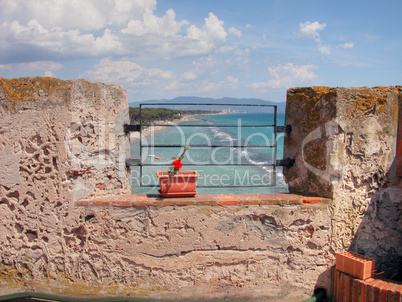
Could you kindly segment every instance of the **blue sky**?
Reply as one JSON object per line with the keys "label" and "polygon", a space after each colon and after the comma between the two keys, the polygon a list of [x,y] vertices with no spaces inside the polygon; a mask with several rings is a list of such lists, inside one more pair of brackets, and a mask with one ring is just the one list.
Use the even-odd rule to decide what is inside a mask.
{"label": "blue sky", "polygon": [[180,96],[256,98],[273,101],[285,101],[287,88],[298,86],[385,86],[402,84],[402,0],[396,0],[303,0],[157,0],[0,0],[0,76],[10,78],[26,76],[49,76],[65,79],[83,78],[88,80],[123,85],[127,90],[130,102],[152,99],[168,99]]}

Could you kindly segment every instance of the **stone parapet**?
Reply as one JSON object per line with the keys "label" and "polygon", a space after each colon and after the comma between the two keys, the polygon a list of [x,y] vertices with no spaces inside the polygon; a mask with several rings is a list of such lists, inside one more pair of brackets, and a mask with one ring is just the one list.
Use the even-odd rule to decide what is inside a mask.
{"label": "stone parapet", "polygon": [[395,87],[353,88],[310,87],[289,89],[287,93],[286,124],[292,125],[292,132],[284,137],[284,158],[296,159],[294,166],[283,170],[285,179],[289,186],[289,191],[294,194],[308,194],[314,196],[324,196],[332,199],[332,223],[331,246],[335,252],[347,250],[361,254],[376,260],[376,268],[384,272],[384,276],[395,278],[401,275],[402,243],[402,190],[398,167],[401,151],[397,132],[401,133],[402,86]]}
{"label": "stone parapet", "polygon": [[122,125],[129,122],[126,92],[123,87],[79,80],[68,81],[49,78],[22,78],[18,79],[0,79],[0,268],[0,290],[3,294],[32,291],[79,297],[105,297],[128,296],[141,298],[183,300],[225,299],[280,301],[299,301],[307,299],[317,287],[330,291],[331,271],[337,251],[349,250],[374,259],[377,269],[389,277],[397,277],[401,257],[402,225],[401,214],[402,194],[395,161],[398,109],[401,99],[400,87],[372,88],[331,88],[325,87],[293,88],[288,91],[286,123],[293,125],[291,134],[286,134],[284,156],[296,160],[293,168],[283,168],[292,194],[202,194],[189,198],[161,198],[156,195],[131,195],[125,160],[130,149]]}
{"label": "stone parapet", "polygon": [[[396,154],[396,141],[398,125],[399,100],[402,87],[350,88],[310,87],[289,89],[287,93],[286,124],[292,125],[292,133],[285,136],[284,157],[297,160],[292,168],[284,168],[284,175],[289,187],[290,192],[323,196],[330,198],[338,191],[340,187],[361,188],[368,185],[375,189],[380,188],[388,176],[386,176],[392,165]],[[388,175],[392,178],[396,175]]]}
{"label": "stone parapet", "polygon": [[[33,77],[35,78],[0,79],[0,125],[1,131],[0,166],[7,169],[0,169],[0,183],[5,190],[17,191],[21,199],[26,198],[33,202],[32,197],[40,203],[40,196],[46,196],[43,192],[54,191],[50,199],[61,199],[62,204],[70,200],[115,194],[130,193],[129,176],[125,166],[125,160],[129,152],[129,144],[122,125],[129,122],[126,91],[123,87],[98,83],[93,83],[83,80],[63,80],[52,78]],[[31,193],[24,197],[27,191]]]}
{"label": "stone parapet", "polygon": [[296,205],[329,205],[332,203],[331,199],[318,197],[313,197],[290,194],[274,193],[270,194],[203,194],[185,198],[163,198],[158,195],[148,194],[133,194],[103,197],[87,200],[81,200],[77,201],[77,206],[102,206],[125,207],[170,206],[256,206],[264,206],[275,205],[279,206]]}

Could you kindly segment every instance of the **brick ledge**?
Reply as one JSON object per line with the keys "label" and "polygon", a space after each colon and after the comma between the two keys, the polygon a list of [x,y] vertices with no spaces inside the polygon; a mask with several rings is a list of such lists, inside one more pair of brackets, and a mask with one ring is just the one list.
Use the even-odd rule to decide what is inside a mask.
{"label": "brick ledge", "polygon": [[340,271],[333,267],[332,272],[332,301],[335,302],[351,301],[368,302],[374,301],[377,302],[402,302],[402,284],[396,281],[392,281],[370,278],[363,280],[357,278]]}
{"label": "brick ledge", "polygon": [[163,198],[156,194],[130,194],[105,197],[101,197],[89,200],[77,200],[77,206],[102,206],[125,207],[163,206],[186,206],[190,205],[201,206],[245,206],[256,205],[260,206],[269,205],[277,205],[281,206],[288,205],[311,205],[322,204],[327,205],[332,203],[331,199],[319,197],[313,197],[290,194],[278,193],[274,193],[270,194],[198,194],[194,197],[178,198]]}

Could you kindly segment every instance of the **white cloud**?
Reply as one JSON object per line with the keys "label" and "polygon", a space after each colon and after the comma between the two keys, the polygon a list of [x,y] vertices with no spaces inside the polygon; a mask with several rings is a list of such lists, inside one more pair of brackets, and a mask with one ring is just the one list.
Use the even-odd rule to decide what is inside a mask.
{"label": "white cloud", "polygon": [[337,48],[348,49],[353,49],[354,47],[354,43],[343,43],[345,44],[338,45]]}
{"label": "white cloud", "polygon": [[327,25],[325,23],[321,24],[317,21],[316,21],[311,23],[311,22],[300,23],[299,26],[299,36],[310,39],[314,40],[317,43],[318,49],[322,55],[328,55],[332,52],[329,45],[323,45],[321,41],[320,33],[319,32],[325,29]]}
{"label": "white cloud", "polygon": [[128,34],[132,34],[137,36],[141,36],[149,34],[155,35],[159,35],[165,37],[173,36],[177,35],[180,31],[182,26],[188,24],[188,21],[184,20],[177,22],[175,19],[175,13],[173,9],[169,9],[166,13],[162,18],[155,16],[152,11],[148,10],[142,17],[142,20],[130,20],[126,28],[122,29],[122,32]]}
{"label": "white cloud", "polygon": [[210,79],[215,78],[222,74],[226,74],[231,73],[240,72],[243,74],[249,69],[250,55],[250,48],[242,49],[235,46],[231,47],[223,47],[219,49],[215,55],[210,55],[206,57],[200,57],[199,61],[194,61],[189,69],[184,75],[183,73],[183,79],[187,80],[200,79]]}
{"label": "white cloud", "polygon": [[319,50],[321,54],[325,55],[329,55],[331,53],[331,49],[329,45],[319,45],[318,47],[318,51]]}
{"label": "white cloud", "polygon": [[50,61],[33,61],[35,62],[19,63],[3,64],[2,66],[0,63],[0,70],[4,71],[19,70],[35,70],[44,71],[45,76],[49,76],[46,74],[52,74],[53,77],[54,75],[53,71],[56,71],[62,68],[63,66],[59,63],[54,62]]}
{"label": "white cloud", "polygon": [[317,77],[313,70],[317,68],[317,66],[311,65],[295,65],[292,63],[286,63],[288,64],[279,65],[275,67],[268,67],[269,74],[274,78],[266,82],[257,82],[250,85],[252,88],[259,89],[265,89],[272,88],[270,89],[281,88],[288,88],[296,85],[300,85],[311,84]]}
{"label": "white cloud", "polygon": [[242,35],[242,32],[239,30],[233,27],[232,27],[230,28],[229,29],[229,33],[233,35],[235,35],[239,37],[243,36]]}
{"label": "white cloud", "polygon": [[186,81],[191,81],[197,79],[197,75],[193,72],[184,72],[183,75],[183,79]]}
{"label": "white cloud", "polygon": [[300,35],[304,37],[310,38],[314,40],[318,43],[320,43],[320,36],[319,31],[322,31],[326,26],[326,24],[321,24],[317,21],[316,21],[312,23],[307,21],[307,22],[299,24],[300,31]]}
{"label": "white cloud", "polygon": [[0,40],[2,41],[0,58],[4,61],[15,60],[15,49],[24,49],[32,47],[37,51],[31,55],[46,53],[47,57],[51,59],[66,56],[78,58],[96,57],[108,57],[113,55],[128,56],[134,58],[161,59],[169,59],[208,54],[216,50],[226,39],[227,34],[223,26],[223,21],[218,19],[212,12],[208,15],[202,28],[192,25],[186,20],[177,20],[173,9],[168,10],[162,17],[155,16],[156,0],[90,0],[84,1],[70,0],[3,0],[0,3],[0,20],[4,20],[0,25]]}
{"label": "white cloud", "polygon": [[99,64],[95,65],[93,69],[86,72],[80,76],[80,77],[95,81],[118,84],[127,84],[134,87],[141,86],[148,86],[152,84],[157,84],[162,82],[175,80],[175,75],[169,71],[156,68],[146,69],[135,63],[128,60],[122,60],[114,61],[108,58],[101,60]]}
{"label": "white cloud", "polygon": [[3,22],[0,26],[0,37],[3,41],[12,40],[11,44],[4,43],[2,48],[7,48],[12,52],[13,47],[17,45],[32,46],[43,50],[47,52],[52,52],[57,54],[74,55],[82,55],[86,56],[112,52],[119,53],[121,46],[116,36],[109,29],[105,29],[103,35],[95,38],[93,34],[81,34],[79,30],[74,30],[62,31],[59,27],[51,30],[45,28],[35,19],[28,21],[27,26],[20,24],[18,20],[10,23]]}
{"label": "white cloud", "polygon": [[111,25],[121,25],[126,23],[133,18],[140,18],[145,12],[155,10],[156,6],[156,0],[117,0],[113,1],[107,0],[87,0],[83,1],[79,0],[2,0],[0,3],[0,20],[7,22],[19,20],[21,24],[26,25],[25,21],[35,19],[46,28],[50,29],[59,28],[62,30],[79,29],[84,31],[91,30],[98,30]]}
{"label": "white cloud", "polygon": [[194,87],[195,91],[197,91],[197,94],[202,95],[207,95],[212,93],[216,94],[226,90],[231,92],[233,94],[233,90],[237,89],[239,86],[239,81],[237,78],[230,76],[226,76],[224,79],[218,82],[210,82],[209,80],[205,80],[201,82],[197,83],[198,87]]}
{"label": "white cloud", "polygon": [[227,85],[228,85],[234,88],[238,88],[239,81],[238,78],[236,78],[232,76],[227,76],[226,79]]}
{"label": "white cloud", "polygon": [[187,30],[187,39],[199,41],[197,45],[203,49],[208,50],[208,51],[215,47],[215,42],[225,42],[227,34],[223,26],[223,21],[219,20],[213,13],[209,13],[209,17],[205,19],[205,23],[202,30],[194,25],[191,25]]}
{"label": "white cloud", "polygon": [[45,71],[44,75],[47,77],[55,77],[55,74],[51,71]]}

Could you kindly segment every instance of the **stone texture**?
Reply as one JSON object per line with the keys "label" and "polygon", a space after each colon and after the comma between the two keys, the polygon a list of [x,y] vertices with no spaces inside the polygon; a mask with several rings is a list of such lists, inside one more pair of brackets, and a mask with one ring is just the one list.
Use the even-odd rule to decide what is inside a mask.
{"label": "stone texture", "polygon": [[[286,292],[296,291],[306,299],[315,285],[328,285],[329,279],[324,277],[331,264],[327,262],[331,257],[328,243],[330,231],[330,219],[327,206],[301,208],[297,206],[236,207],[206,206],[150,206],[146,207],[117,208],[113,207],[92,207],[84,208],[81,220],[75,229],[77,240],[81,242],[81,248],[77,248],[77,254],[80,254],[80,267],[70,266],[70,275],[90,281],[105,280],[114,284],[133,286],[131,293],[145,297],[159,298],[166,297],[166,293],[178,293],[174,299],[192,298],[190,299],[256,298],[277,299]],[[320,274],[324,275],[317,280]],[[264,292],[268,288],[272,290]]]}
{"label": "stone texture", "polygon": [[[128,148],[123,131],[122,120],[128,121],[128,105],[125,91],[123,87],[79,80],[66,81],[57,79],[35,77],[37,78],[0,79],[0,216],[2,223],[0,227],[0,246],[1,264],[16,268],[17,272],[38,278],[60,274],[68,275],[72,266],[79,266],[81,256],[77,252],[85,232],[78,223],[81,219],[81,211],[75,207],[75,201],[80,198],[129,193],[130,188],[124,163]],[[96,188],[97,184],[107,184],[108,191]]]}
{"label": "stone texture", "polygon": [[351,244],[351,249],[359,253],[364,254],[369,257],[376,259],[376,270],[382,273],[382,277],[388,278],[394,280],[402,280],[402,247],[400,243],[402,242],[402,188],[396,187],[389,187],[382,190],[373,197],[364,215]]}
{"label": "stone texture", "polygon": [[[145,195],[132,198],[124,162],[129,151],[122,125],[128,120],[128,105],[125,91],[122,87],[78,80],[67,81],[48,78],[22,78],[18,79],[0,79],[0,165],[11,167],[9,182],[0,181],[0,292],[7,293],[31,290],[84,297],[130,296],[158,299],[232,299],[276,301],[299,301],[309,298],[315,286],[329,289],[334,252],[348,248],[373,258],[384,268],[394,268],[387,259],[400,259],[399,237],[401,232],[399,179],[391,174],[396,145],[396,126],[400,88],[338,88],[318,87],[289,89],[287,123],[292,124],[293,132],[285,140],[285,157],[296,158],[295,168],[284,169],[290,190],[313,196],[305,197],[289,194],[274,194],[267,198],[261,195],[249,196],[217,196],[213,199],[170,200],[157,199],[150,202]],[[77,199],[93,199],[87,206],[76,206]],[[315,196],[332,198],[333,202],[325,202]],[[110,196],[121,195],[117,201]]]}
{"label": "stone texture", "polygon": [[329,163],[329,158],[330,154],[327,150],[332,148],[329,144],[327,139],[328,135],[333,135],[327,129],[332,130],[332,124],[336,116],[336,91],[328,87],[309,87],[307,88],[293,88],[288,90],[287,94],[286,117],[285,125],[292,125],[292,130],[291,134],[285,136],[284,158],[290,158],[296,160],[294,167],[289,169],[284,167],[283,172],[291,192],[302,192],[305,194],[312,194],[317,196],[332,197],[332,184],[330,180],[335,174]]}
{"label": "stone texture", "polygon": [[353,88],[306,87],[308,88],[290,88],[287,93],[286,124],[292,125],[292,134],[285,136],[284,158],[290,157],[296,160],[295,166],[291,168],[284,168],[284,174],[290,191],[332,198],[337,186],[347,186],[357,188],[372,182],[382,182],[392,163],[395,156],[395,140],[398,120],[399,96],[399,87]]}
{"label": "stone texture", "polygon": [[10,188],[17,184],[21,182],[19,171],[19,159],[12,151],[8,146],[2,150],[0,150],[0,185],[5,187]]}
{"label": "stone texture", "polygon": [[401,267],[402,251],[400,246],[402,230],[397,226],[401,224],[401,195],[400,180],[395,172],[395,162],[397,139],[398,119],[401,111],[402,87],[349,88],[310,87],[304,88],[292,88],[288,90],[287,103],[286,124],[292,124],[292,134],[285,136],[284,157],[296,158],[295,166],[291,168],[284,168],[284,176],[289,185],[290,192],[331,197],[333,201],[331,208],[332,224],[331,247],[334,251],[351,250],[375,259],[378,265],[377,269],[387,270],[386,276],[400,278],[401,274],[397,267]]}

